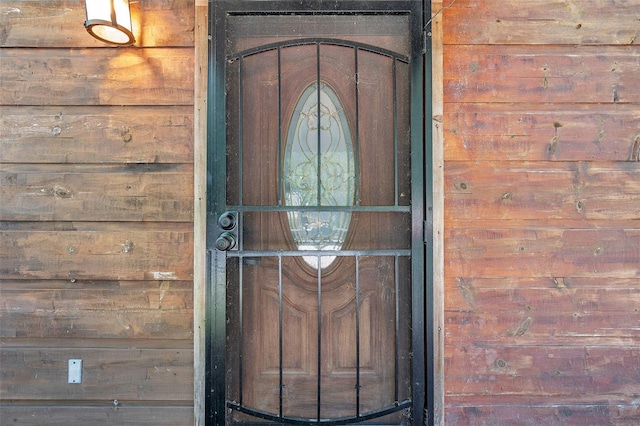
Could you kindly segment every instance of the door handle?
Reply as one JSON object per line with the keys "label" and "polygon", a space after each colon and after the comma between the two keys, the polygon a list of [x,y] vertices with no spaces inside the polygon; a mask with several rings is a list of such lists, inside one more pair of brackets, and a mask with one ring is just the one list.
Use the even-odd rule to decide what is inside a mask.
{"label": "door handle", "polygon": [[238,234],[237,229],[237,220],[238,216],[237,212],[232,212],[228,211],[223,213],[219,216],[217,221],[218,227],[221,232],[215,242],[216,249],[220,251],[227,251],[235,249],[237,245]]}
{"label": "door handle", "polygon": [[237,213],[228,211],[221,214],[218,219],[218,225],[222,230],[228,231],[236,228],[237,222]]}
{"label": "door handle", "polygon": [[218,250],[223,251],[228,251],[234,249],[236,246],[236,236],[232,233],[227,231],[222,233],[216,240],[215,245]]}

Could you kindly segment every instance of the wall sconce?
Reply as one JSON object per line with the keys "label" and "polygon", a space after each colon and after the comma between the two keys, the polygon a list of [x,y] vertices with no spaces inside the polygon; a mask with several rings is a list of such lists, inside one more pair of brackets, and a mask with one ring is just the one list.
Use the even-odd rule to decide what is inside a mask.
{"label": "wall sconce", "polygon": [[129,0],[85,0],[86,12],[87,19],[84,24],[88,32],[97,39],[107,43],[125,46],[135,44],[135,39],[132,30],[131,18]]}

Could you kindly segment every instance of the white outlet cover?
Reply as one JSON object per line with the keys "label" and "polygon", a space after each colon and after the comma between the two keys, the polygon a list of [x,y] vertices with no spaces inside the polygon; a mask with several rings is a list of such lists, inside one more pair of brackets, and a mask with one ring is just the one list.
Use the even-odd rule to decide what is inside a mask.
{"label": "white outlet cover", "polygon": [[82,382],[82,359],[68,359],[68,384],[78,384]]}

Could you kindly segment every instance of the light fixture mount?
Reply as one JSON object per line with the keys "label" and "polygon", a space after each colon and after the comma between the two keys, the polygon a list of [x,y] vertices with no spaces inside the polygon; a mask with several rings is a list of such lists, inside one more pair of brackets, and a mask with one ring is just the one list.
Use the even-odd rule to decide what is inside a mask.
{"label": "light fixture mount", "polygon": [[94,37],[99,40],[110,44],[122,46],[128,46],[135,43],[135,39],[132,30],[131,18],[129,0],[85,0],[86,12],[86,19],[84,25],[88,32]]}

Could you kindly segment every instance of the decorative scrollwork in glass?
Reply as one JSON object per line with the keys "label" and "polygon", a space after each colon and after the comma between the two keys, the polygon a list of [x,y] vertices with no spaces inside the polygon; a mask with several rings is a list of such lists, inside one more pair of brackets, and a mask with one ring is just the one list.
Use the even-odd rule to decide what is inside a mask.
{"label": "decorative scrollwork in glass", "polygon": [[[336,94],[331,87],[323,83],[318,84],[314,83],[307,87],[296,104],[287,134],[283,173],[285,206],[351,207],[354,203],[356,179],[355,172],[356,163],[351,133],[343,107]],[[351,211],[324,210],[304,210],[288,212],[288,223],[294,242],[299,250],[340,250],[345,242],[351,219]],[[329,266],[334,260],[336,256],[323,256],[319,265],[317,256],[304,256],[304,261],[316,269]]]}

